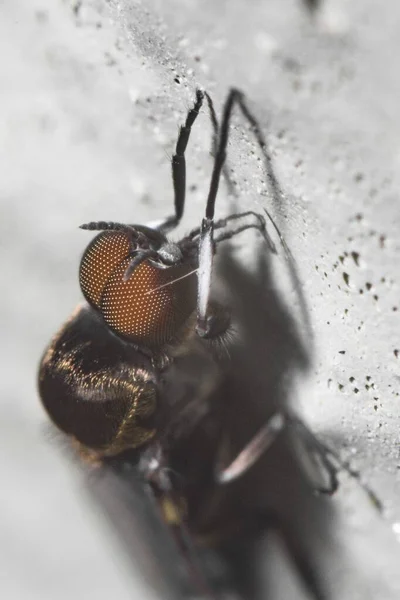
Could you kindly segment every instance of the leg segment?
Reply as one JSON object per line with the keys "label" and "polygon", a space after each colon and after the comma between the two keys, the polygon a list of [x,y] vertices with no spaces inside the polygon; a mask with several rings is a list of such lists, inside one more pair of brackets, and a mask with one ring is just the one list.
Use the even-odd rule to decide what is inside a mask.
{"label": "leg segment", "polygon": [[221,470],[217,469],[216,478],[219,483],[229,483],[244,474],[263,455],[274,442],[279,434],[284,428],[286,424],[284,414],[279,412],[274,414],[250,441],[231,463],[229,466]]}
{"label": "leg segment", "polygon": [[182,556],[185,562],[188,574],[198,595],[207,600],[216,600],[215,595],[211,589],[203,570],[196,546],[186,523],[183,508],[184,497],[179,494],[179,490],[174,486],[168,466],[168,458],[160,443],[156,443],[148,447],[142,454],[138,465],[139,471],[149,486],[150,500],[157,505],[160,515],[166,524],[170,525],[170,529],[178,551]]}
{"label": "leg segment", "polygon": [[350,478],[354,479],[359,486],[364,492],[372,504],[378,512],[382,512],[383,508],[382,502],[375,492],[370,488],[368,483],[363,479],[362,474],[352,467],[347,461],[343,460],[335,450],[315,436],[301,420],[293,415],[288,416],[288,425],[290,425],[299,438],[303,441],[306,451],[315,453],[319,456],[322,467],[326,469],[329,480],[331,484],[327,489],[316,489],[322,493],[334,494],[338,486],[337,474],[342,471],[346,473]]}
{"label": "leg segment", "polygon": [[[205,213],[200,232],[199,250],[198,288],[197,311],[197,333],[202,337],[207,337],[210,333],[210,318],[208,314],[208,310],[214,249],[214,238],[213,234],[215,226],[214,221],[215,204],[222,170],[224,166],[229,135],[229,126],[233,109],[236,103],[247,121],[248,121],[254,132],[258,143],[266,159],[268,178],[273,188],[277,188],[277,182],[272,170],[271,162],[264,138],[256,120],[246,105],[243,94],[238,89],[231,89],[224,106],[222,120],[217,140],[214,144],[214,163]],[[212,121],[214,129],[214,138],[216,138],[218,125],[212,103],[209,97],[207,96]],[[268,240],[270,248],[274,247],[269,237]],[[226,237],[221,239],[230,239]]]}
{"label": "leg segment", "polygon": [[[255,217],[258,221],[258,223],[245,224],[233,230],[225,232],[221,232],[214,240],[215,244],[221,241],[227,240],[233,237],[240,232],[250,228],[255,228],[260,231],[268,245],[271,252],[276,254],[276,248],[274,243],[266,230],[266,222],[264,217],[260,214],[254,211],[245,211],[247,212],[233,214],[223,219],[221,219],[215,222],[213,228],[215,230],[225,228],[230,221],[241,219],[251,215]],[[192,239],[200,234],[202,228],[195,228],[190,233],[188,237]]]}
{"label": "leg segment", "polygon": [[191,128],[198,115],[202,105],[204,97],[204,93],[199,88],[196,92],[196,100],[194,106],[188,113],[186,119],[185,124],[181,126],[176,146],[175,153],[172,158],[172,174],[174,190],[174,198],[175,214],[167,219],[158,229],[165,233],[178,225],[183,215],[186,189],[186,168],[185,153],[191,132]]}
{"label": "leg segment", "polygon": [[303,451],[309,455],[309,462],[314,460],[314,465],[323,471],[324,479],[328,481],[328,485],[315,485],[315,477],[308,475],[316,492],[332,495],[337,489],[339,484],[337,476],[340,471],[344,471],[350,477],[355,480],[367,496],[374,507],[380,512],[382,511],[382,503],[376,494],[363,479],[359,472],[352,468],[347,462],[342,460],[336,451],[318,439],[299,418],[286,412],[277,412],[264,424],[232,462],[225,468],[217,468],[216,478],[219,483],[228,483],[244,474],[268,449],[285,428],[292,431],[301,443],[305,446]]}

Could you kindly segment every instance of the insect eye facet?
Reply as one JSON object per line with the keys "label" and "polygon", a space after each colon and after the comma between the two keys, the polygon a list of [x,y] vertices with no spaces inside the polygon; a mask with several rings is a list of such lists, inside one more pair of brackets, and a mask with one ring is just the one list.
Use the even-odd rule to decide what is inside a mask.
{"label": "insect eye facet", "polygon": [[124,276],[132,258],[132,248],[127,234],[122,231],[106,231],[98,235],[88,247],[83,256],[80,267],[80,283],[83,294],[89,303],[100,311],[105,321],[112,330],[133,342],[151,348],[161,346],[172,338],[194,310],[196,301],[196,278],[192,276],[185,277],[192,269],[186,263],[165,268],[159,268],[147,260],[137,265],[129,279],[124,282]]}
{"label": "insect eye facet", "polygon": [[81,261],[79,273],[79,279],[81,288],[84,295],[88,302],[99,309],[104,288],[106,284],[113,272],[123,259],[130,255],[131,247],[130,242],[126,233],[118,231],[105,231],[96,236],[86,250]]}
{"label": "insect eye facet", "polygon": [[130,261],[129,257],[122,260],[115,269],[105,285],[101,299],[100,309],[107,324],[115,331],[139,345],[144,345],[150,348],[161,346],[172,338],[194,310],[196,299],[196,278],[190,275],[178,280],[189,273],[191,269],[186,265],[178,265],[165,268],[158,268],[148,261],[141,262],[135,269],[131,277],[125,282],[123,278]]}

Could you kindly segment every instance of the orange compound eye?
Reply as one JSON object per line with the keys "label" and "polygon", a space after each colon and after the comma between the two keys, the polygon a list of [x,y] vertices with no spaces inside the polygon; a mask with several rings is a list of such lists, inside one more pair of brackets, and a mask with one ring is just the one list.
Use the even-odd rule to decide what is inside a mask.
{"label": "orange compound eye", "polygon": [[122,280],[130,261],[129,257],[122,260],[115,269],[105,285],[101,299],[100,309],[106,322],[114,331],[136,343],[150,348],[159,347],[171,340],[193,311],[196,303],[196,276],[192,274],[180,279],[191,271],[191,267],[187,265],[178,265],[160,269],[147,260],[137,266],[128,281]]}
{"label": "orange compound eye", "polygon": [[124,258],[128,257],[131,250],[130,242],[126,233],[118,231],[105,231],[96,236],[86,250],[81,261],[79,273],[79,279],[81,288],[84,295],[88,302],[98,308],[100,308],[101,298],[106,284],[112,274],[116,268]]}

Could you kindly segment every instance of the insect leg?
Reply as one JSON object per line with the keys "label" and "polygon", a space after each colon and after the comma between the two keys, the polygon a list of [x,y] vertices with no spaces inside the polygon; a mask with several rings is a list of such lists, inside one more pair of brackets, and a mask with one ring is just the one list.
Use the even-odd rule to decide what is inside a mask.
{"label": "insect leg", "polygon": [[250,228],[256,228],[263,236],[270,250],[273,254],[277,253],[276,247],[266,228],[266,220],[262,215],[254,211],[246,211],[248,212],[234,214],[215,223],[214,230],[220,228],[225,227],[229,221],[252,215],[256,217],[259,223],[253,223],[241,225],[235,229],[229,231],[221,232],[215,239],[215,243],[217,243],[230,239],[239,233]]}
{"label": "insect leg", "polygon": [[[215,157],[217,150],[218,146],[219,124],[215,109],[211,98],[207,92],[204,92],[207,102],[210,115],[210,118],[213,130],[212,147],[212,156]],[[237,197],[237,192],[230,176],[228,166],[225,161],[222,169],[225,182],[227,186],[229,195],[233,197]]]}
{"label": "insect leg", "polygon": [[[222,170],[226,156],[226,151],[229,134],[229,124],[233,108],[238,99],[243,94],[235,89],[231,89],[224,106],[221,126],[215,151],[214,163],[205,213],[200,230],[199,252],[198,289],[197,310],[197,322],[196,331],[202,337],[207,337],[211,328],[210,318],[208,310],[211,280],[212,265],[214,249],[213,233],[214,227],[214,215],[215,203],[219,185]],[[212,118],[213,125],[215,129],[215,120]]]}
{"label": "insect leg", "polygon": [[219,137],[215,152],[214,164],[206,207],[205,220],[212,221],[214,217],[215,202],[218,190],[221,172],[226,158],[226,150],[228,141],[230,120],[233,108],[236,102],[238,102],[242,94],[239,90],[231,89],[224,106],[221,127],[219,133]]}
{"label": "insect leg", "polygon": [[191,128],[198,115],[202,105],[204,97],[204,93],[199,88],[196,92],[196,98],[194,106],[188,113],[186,119],[185,124],[181,126],[176,146],[175,153],[172,158],[172,174],[174,190],[174,197],[175,215],[168,218],[157,228],[161,231],[165,233],[178,225],[182,217],[184,209],[186,188],[186,166],[185,153],[191,131]]}
{"label": "insect leg", "polygon": [[[251,215],[257,218],[259,224],[248,224],[241,226],[235,230],[222,233],[214,240],[217,243],[224,240],[229,239],[240,232],[253,227],[259,230],[262,234],[269,247],[270,251],[276,254],[276,248],[274,243],[266,230],[266,220],[261,214],[251,210],[245,212],[232,214],[225,218],[219,220],[214,223],[214,230],[225,228],[230,221],[241,219]],[[199,235],[201,231],[201,228],[195,228],[189,233],[188,237],[192,239]]]}
{"label": "insect leg", "polygon": [[342,460],[336,451],[318,439],[299,418],[291,414],[277,412],[264,424],[232,462],[226,467],[222,469],[217,467],[216,478],[219,483],[228,483],[244,474],[269,448],[283,429],[290,428],[304,445],[300,458],[305,462],[313,463],[314,469],[318,468],[325,471],[324,475],[328,480],[328,485],[314,485],[316,473],[312,476],[307,469],[316,492],[332,495],[338,489],[338,472],[343,471],[357,482],[375,508],[380,512],[383,508],[381,500],[363,479],[360,473],[351,467],[348,462]]}
{"label": "insect leg", "polygon": [[217,243],[228,240],[235,236],[243,231],[253,228],[257,229],[263,236],[268,245],[271,252],[275,254],[276,253],[276,249],[275,245],[265,229],[260,223],[251,223],[249,224],[245,224],[240,226],[235,229],[228,231],[223,232],[214,238],[214,242]]}
{"label": "insect leg", "polygon": [[210,587],[204,574],[197,550],[185,521],[185,516],[182,512],[182,498],[173,483],[167,465],[167,457],[160,443],[155,443],[147,448],[143,453],[139,462],[139,470],[152,491],[152,499],[158,506],[160,516],[169,524],[174,540],[186,563],[188,573],[198,593],[206,600],[216,600],[216,596]]}
{"label": "insect leg", "polygon": [[[208,95],[206,96],[210,111],[211,119],[214,129],[214,141],[218,137],[218,141],[214,143],[214,164],[204,219],[201,227],[199,245],[198,296],[197,309],[197,333],[203,337],[208,337],[211,327],[210,318],[208,314],[208,308],[214,247],[213,233],[215,226],[213,219],[216,199],[220,180],[226,157],[226,151],[229,135],[229,126],[233,107],[237,104],[245,118],[249,123],[255,135],[258,144],[262,150],[265,161],[268,179],[274,196],[279,196],[281,192],[272,167],[272,162],[264,136],[255,118],[247,107],[243,93],[236,89],[231,89],[224,106],[221,126],[218,132],[218,124],[212,102]],[[267,241],[271,248],[275,248],[268,236]]]}
{"label": "insect leg", "polygon": [[285,418],[283,414],[278,412],[274,414],[250,441],[231,463],[225,468],[221,470],[217,468],[216,478],[219,483],[228,483],[244,474],[267,450],[274,442],[279,434],[284,428],[286,424]]}
{"label": "insect leg", "polygon": [[251,112],[246,103],[245,95],[239,92],[236,99],[238,105],[243,115],[250,125],[258,145],[262,152],[265,162],[265,166],[267,174],[268,183],[272,193],[273,198],[278,199],[282,193],[272,165],[272,160],[267,142],[257,120]]}
{"label": "insect leg", "polygon": [[342,460],[338,453],[327,444],[318,439],[306,426],[302,421],[291,414],[288,418],[288,425],[292,427],[297,435],[302,440],[307,451],[318,454],[320,461],[327,472],[331,485],[328,489],[318,489],[319,492],[331,494],[335,492],[338,486],[337,476],[338,472],[342,471],[357,482],[375,508],[380,512],[384,509],[380,499],[364,480],[361,474],[356,470],[346,461]]}

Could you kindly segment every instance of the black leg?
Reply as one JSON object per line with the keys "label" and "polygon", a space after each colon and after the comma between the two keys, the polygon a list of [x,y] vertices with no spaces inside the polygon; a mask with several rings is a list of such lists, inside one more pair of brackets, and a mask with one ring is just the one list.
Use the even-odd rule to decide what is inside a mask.
{"label": "black leg", "polygon": [[[225,228],[230,221],[241,219],[251,215],[257,218],[258,223],[251,223],[242,225],[236,229],[219,233],[221,234],[213,239],[216,244],[222,241],[227,240],[233,237],[237,234],[247,229],[254,228],[260,231],[268,245],[271,252],[276,254],[276,246],[266,230],[266,219],[260,214],[252,210],[241,213],[237,213],[230,215],[227,217],[214,222],[213,228],[214,232],[219,229]],[[201,231],[201,228],[195,228],[190,232],[188,237],[192,239],[199,235]]]}
{"label": "black leg", "polygon": [[319,440],[298,417],[287,412],[277,412],[263,425],[229,466],[216,472],[219,483],[226,483],[242,475],[266,452],[278,435],[285,427],[294,433],[304,445],[304,451],[309,454],[310,459],[316,458],[320,469],[325,470],[324,477],[329,482],[327,486],[313,486],[316,492],[332,495],[338,489],[338,472],[343,471],[358,483],[376,509],[381,512],[383,508],[382,503],[375,493],[363,479],[360,473],[351,467],[348,462],[342,460],[335,450]]}
{"label": "black leg", "polygon": [[[247,106],[244,95],[238,91],[232,90],[231,94],[235,93],[235,99],[243,115],[250,125],[262,154],[264,161],[264,165],[267,176],[267,184],[272,200],[278,202],[282,195],[273,167],[271,155],[268,146],[267,142],[259,125],[256,119]],[[267,208],[263,207],[264,212],[274,228],[278,236],[285,253],[290,273],[300,304],[303,318],[308,332],[309,345],[313,338],[312,328],[303,289],[298,276],[297,269],[294,259],[279,229]],[[209,108],[214,131],[213,146],[215,155],[217,146],[218,124],[212,102],[206,92],[205,94]],[[222,169],[228,188],[230,194],[236,197],[236,191],[224,163]]]}
{"label": "black leg", "polygon": [[[197,322],[196,331],[202,337],[208,337],[211,328],[210,319],[208,312],[214,246],[213,235],[214,223],[213,223],[215,204],[221,173],[226,157],[226,149],[228,141],[229,126],[232,110],[239,95],[241,95],[239,91],[232,89],[229,94],[224,106],[222,122],[218,142],[216,146],[213,169],[205,213],[205,217],[202,222],[199,245],[198,293],[197,306]],[[212,122],[214,112],[210,109]]]}
{"label": "black leg", "polygon": [[[211,123],[213,128],[212,151],[212,156],[215,157],[217,150],[218,146],[219,124],[218,120],[212,100],[208,93],[204,92],[207,102],[209,110]],[[237,197],[235,187],[231,179],[229,174],[229,170],[226,162],[225,161],[222,169],[224,178],[228,189],[228,193],[233,197]]]}
{"label": "black leg", "polygon": [[267,233],[259,223],[242,224],[235,229],[227,231],[221,233],[214,238],[214,242],[217,244],[222,241],[226,241],[234,237],[238,234],[246,230],[254,228],[261,232],[264,238],[267,242],[272,252],[276,253],[275,247],[272,241],[269,237]]}
{"label": "black leg", "polygon": [[204,92],[207,102],[209,110],[211,123],[213,128],[212,151],[212,155],[215,156],[217,149],[218,145],[219,125],[218,120],[213,103],[211,98],[207,92]]}
{"label": "black leg", "polygon": [[310,452],[318,453],[321,464],[327,471],[328,477],[331,483],[331,487],[324,489],[317,489],[318,492],[331,494],[335,492],[338,486],[337,474],[341,471],[347,473],[348,476],[355,480],[360,487],[365,493],[374,507],[381,513],[383,509],[382,502],[374,491],[369,486],[360,473],[356,470],[346,461],[342,460],[338,453],[327,444],[323,442],[312,433],[301,420],[291,414],[288,418],[288,424],[294,429],[295,433],[301,437],[305,444],[305,448]]}
{"label": "black leg", "polygon": [[[224,106],[221,126],[218,137],[218,143],[214,144],[215,148],[214,164],[204,219],[203,219],[200,233],[199,248],[198,288],[197,311],[197,321],[196,332],[203,337],[207,337],[210,332],[210,318],[208,314],[208,310],[214,247],[214,241],[213,232],[215,227],[214,222],[215,203],[222,171],[225,163],[229,132],[229,126],[233,108],[237,104],[246,120],[250,123],[257,141],[264,155],[268,179],[275,195],[279,192],[279,187],[272,168],[272,164],[265,140],[256,120],[246,105],[243,94],[238,89],[231,89]],[[215,137],[218,125],[211,100],[206,95],[210,110],[211,118],[214,127]],[[269,237],[266,241],[270,242],[270,247],[274,247]]]}
{"label": "black leg", "polygon": [[193,584],[194,590],[205,600],[216,600],[216,596],[210,586],[204,573],[197,549],[191,534],[185,521],[184,511],[182,503],[183,498],[172,482],[170,470],[168,466],[168,458],[160,443],[151,444],[142,454],[138,466],[141,474],[149,486],[150,500],[155,503],[164,522],[170,526],[170,531],[173,537],[178,551],[182,556],[186,565],[188,574]]}
{"label": "black leg", "polygon": [[[264,217],[260,214],[254,211],[251,210],[240,213],[235,213],[230,215],[215,222],[214,221],[213,227],[214,231],[221,228],[225,227],[230,221],[239,219],[244,218],[251,215],[257,218],[258,222],[259,220],[260,229],[266,227],[266,222]],[[193,239],[201,233],[201,227],[196,227],[190,231],[187,237]]]}
{"label": "black leg", "polygon": [[[266,162],[267,174],[269,182],[275,193],[279,193],[280,189],[272,167],[272,160],[269,153],[266,141],[260,128],[257,121],[247,106],[243,93],[236,89],[231,89],[224,106],[222,122],[218,142],[216,146],[214,166],[207,203],[206,214],[206,219],[213,219],[216,196],[218,191],[221,172],[225,162],[226,154],[226,150],[229,134],[229,125],[233,108],[237,104],[246,120],[248,121],[256,138],[257,142],[263,153]],[[207,99],[210,108],[211,120],[215,128],[215,112],[213,109],[211,101],[207,94]]]}
{"label": "black leg", "polygon": [[238,90],[232,89],[229,94],[224,106],[222,121],[218,142],[216,146],[214,164],[206,207],[205,220],[208,221],[212,221],[214,217],[215,202],[218,190],[221,173],[226,157],[226,150],[228,141],[230,120],[233,108],[235,104],[242,95]]}
{"label": "black leg", "polygon": [[194,106],[188,113],[186,119],[185,124],[181,126],[176,146],[175,153],[172,158],[172,174],[174,190],[174,198],[175,214],[167,219],[158,229],[164,233],[177,226],[181,219],[183,214],[185,201],[186,183],[186,168],[185,153],[188,142],[190,136],[191,128],[198,115],[202,105],[204,97],[204,93],[199,88],[196,92],[196,100]]}
{"label": "black leg", "polygon": [[250,111],[245,102],[243,95],[242,94],[238,100],[238,104],[243,115],[250,125],[255,136],[257,143],[261,150],[265,161],[265,166],[267,173],[268,183],[273,197],[278,199],[281,194],[281,190],[272,165],[272,160],[265,137],[257,121]]}

